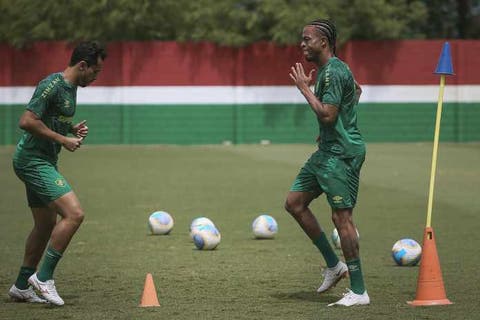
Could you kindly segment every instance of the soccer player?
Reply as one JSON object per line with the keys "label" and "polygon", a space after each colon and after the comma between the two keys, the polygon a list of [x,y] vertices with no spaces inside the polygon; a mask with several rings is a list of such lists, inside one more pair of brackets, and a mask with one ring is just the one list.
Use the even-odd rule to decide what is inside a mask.
{"label": "soccer player", "polygon": [[[297,63],[291,68],[290,77],[309,104],[317,119],[319,127],[318,150],[314,152],[301,169],[294,181],[286,200],[285,208],[295,219],[322,254],[327,264],[323,281],[317,291],[321,293],[328,290],[349,273],[351,287],[338,302],[328,304],[348,306],[369,304],[370,300],[364,284],[359,254],[358,238],[352,217],[353,209],[356,203],[359,183],[360,170],[365,158],[365,144],[357,126],[356,108],[361,90],[347,65],[335,56],[336,28],[330,20],[315,20],[304,27],[300,46],[307,61],[314,63],[318,68],[314,91],[309,88],[313,75],[313,69],[307,75],[301,63]],[[330,245],[324,232],[309,207],[309,203],[324,192],[331,208],[333,222],[338,231],[346,263],[340,261]]]}
{"label": "soccer player", "polygon": [[[106,53],[102,45],[96,42],[83,42],[74,48],[69,64],[63,72],[53,73],[40,82],[19,121],[19,127],[25,131],[16,148],[13,158],[14,171],[26,186],[27,201],[33,216],[34,226],[26,241],[24,257],[16,282],[9,290],[10,297],[18,301],[45,303],[46,302],[59,306],[64,305],[64,301],[57,293],[53,278],[55,267],[84,218],[84,212],[77,197],[66,180],[57,169],[58,154],[62,146],[69,151],[74,152],[80,147],[88,132],[85,120],[73,126],[72,121],[76,108],[77,86],[86,87],[94,81],[102,69]],[[48,242],[48,246],[41,265],[37,268]],[[37,289],[42,297],[37,296],[33,288]],[[57,223],[57,214],[61,217]],[[74,137],[68,137],[69,132]]]}

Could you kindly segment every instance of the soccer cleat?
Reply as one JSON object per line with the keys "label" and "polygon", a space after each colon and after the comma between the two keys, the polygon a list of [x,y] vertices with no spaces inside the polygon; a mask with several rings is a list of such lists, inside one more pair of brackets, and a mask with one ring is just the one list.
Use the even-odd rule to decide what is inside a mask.
{"label": "soccer cleat", "polygon": [[345,306],[362,305],[366,305],[370,304],[370,299],[366,290],[363,294],[356,294],[352,291],[349,289],[347,289],[347,292],[343,294],[343,298],[338,301],[334,303],[328,304],[329,307],[332,306],[338,305]]}
{"label": "soccer cleat", "polygon": [[54,280],[48,280],[44,282],[40,281],[37,277],[37,273],[34,273],[28,280],[28,281],[34,288],[38,290],[43,297],[51,303],[55,305],[60,306],[64,305],[64,303],[63,299],[59,296],[57,292],[54,284]]}
{"label": "soccer cleat", "polygon": [[21,290],[23,289],[19,289],[14,285],[13,284],[8,293],[12,300],[19,302],[41,303],[47,303],[48,301],[44,299],[43,299],[37,295],[31,286],[30,285],[27,289]]}
{"label": "soccer cleat", "polygon": [[325,269],[323,273],[324,277],[323,283],[321,285],[317,290],[318,294],[326,291],[335,286],[342,278],[346,277],[348,270],[347,266],[344,262],[340,261],[339,261],[335,267]]}

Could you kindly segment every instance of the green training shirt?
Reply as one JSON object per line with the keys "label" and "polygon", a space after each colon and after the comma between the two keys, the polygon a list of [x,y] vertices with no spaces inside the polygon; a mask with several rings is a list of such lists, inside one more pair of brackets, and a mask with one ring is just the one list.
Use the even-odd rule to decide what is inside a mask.
{"label": "green training shirt", "polygon": [[[73,117],[76,109],[76,99],[77,87],[67,82],[63,77],[63,73],[54,73],[39,82],[33,95],[26,108],[37,115],[46,126],[53,131],[65,136],[71,131]],[[15,159],[27,160],[31,158],[39,157],[52,162],[56,163],[60,151],[62,146],[56,142],[33,135],[29,132],[25,131],[18,144],[14,156]]]}
{"label": "green training shirt", "polygon": [[339,108],[337,120],[332,124],[324,124],[318,118],[319,128],[319,149],[339,156],[343,158],[348,158],[365,152],[365,144],[357,126],[357,114],[355,108],[358,102],[355,93],[355,87],[353,75],[347,64],[335,57],[333,57],[319,70],[315,86],[315,94],[322,103],[334,105]]}

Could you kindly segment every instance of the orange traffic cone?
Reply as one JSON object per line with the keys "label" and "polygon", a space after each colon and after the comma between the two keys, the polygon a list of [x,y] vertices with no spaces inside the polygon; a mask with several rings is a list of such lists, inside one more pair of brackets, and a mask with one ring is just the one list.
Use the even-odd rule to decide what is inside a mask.
{"label": "orange traffic cone", "polygon": [[158,301],[157,295],[152,275],[149,272],[146,276],[143,293],[141,298],[140,307],[149,307],[160,306],[160,305]]}
{"label": "orange traffic cone", "polygon": [[418,280],[417,285],[416,299],[413,301],[408,301],[408,304],[415,306],[447,305],[452,303],[446,296],[439,260],[436,247],[433,229],[430,227],[426,227],[424,233],[422,255]]}

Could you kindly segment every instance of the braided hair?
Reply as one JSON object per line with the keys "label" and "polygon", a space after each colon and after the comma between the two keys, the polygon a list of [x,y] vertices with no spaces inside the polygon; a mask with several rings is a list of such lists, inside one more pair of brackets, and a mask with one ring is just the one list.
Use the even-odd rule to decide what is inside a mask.
{"label": "braided hair", "polygon": [[325,36],[326,36],[330,47],[332,48],[333,52],[334,55],[336,51],[336,40],[337,34],[335,25],[330,20],[324,19],[318,19],[313,21],[308,24],[314,27],[319,31]]}

